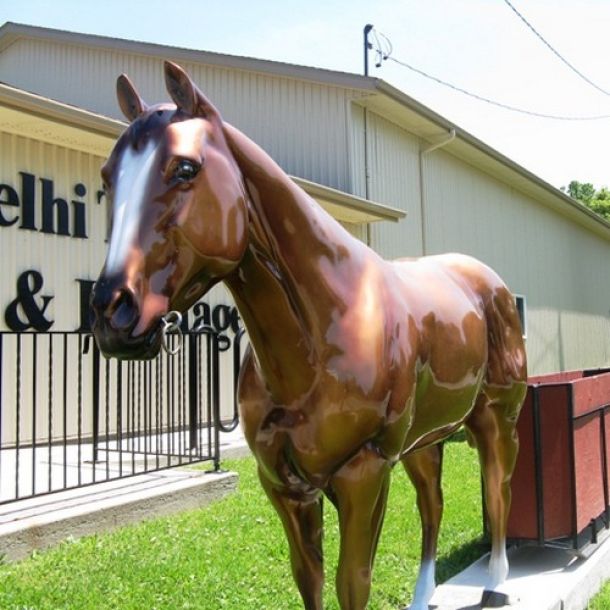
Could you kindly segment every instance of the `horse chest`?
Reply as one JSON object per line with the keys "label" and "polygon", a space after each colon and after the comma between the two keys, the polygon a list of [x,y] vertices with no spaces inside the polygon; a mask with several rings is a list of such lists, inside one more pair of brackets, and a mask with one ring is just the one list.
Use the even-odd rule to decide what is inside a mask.
{"label": "horse chest", "polygon": [[276,482],[293,487],[301,482],[316,488],[324,488],[329,477],[352,455],[377,434],[383,423],[384,402],[352,398],[339,403],[327,400],[309,401],[304,406],[290,407],[270,405],[258,422],[257,429],[251,431],[253,441],[250,446],[268,475],[277,478]]}

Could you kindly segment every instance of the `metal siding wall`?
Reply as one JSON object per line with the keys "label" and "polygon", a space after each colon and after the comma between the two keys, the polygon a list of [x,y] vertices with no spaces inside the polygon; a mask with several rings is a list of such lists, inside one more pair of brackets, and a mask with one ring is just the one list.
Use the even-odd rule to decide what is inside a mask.
{"label": "metal siding wall", "polygon": [[[16,281],[20,274],[28,270],[38,271],[43,277],[43,288],[34,297],[40,307],[42,295],[53,297],[44,313],[46,318],[53,321],[52,331],[77,329],[80,322],[80,297],[78,279],[95,280],[102,266],[105,255],[106,212],[104,204],[97,204],[96,193],[101,184],[99,173],[103,158],[0,131],[0,183],[14,188],[23,203],[20,171],[35,175],[35,221],[38,231],[20,229],[22,208],[2,206],[2,214],[7,220],[20,216],[19,222],[7,227],[1,227],[0,256],[5,265],[0,286],[0,304],[2,311],[0,330],[8,330],[4,315],[7,305],[17,297]],[[31,438],[34,364],[31,355],[32,337],[24,338],[22,362],[18,364],[14,357],[16,353],[16,337],[8,334],[3,341],[3,382],[2,437],[0,443],[11,443],[15,441],[16,413],[9,407],[16,403],[17,393],[16,383],[18,366],[22,375],[21,402],[23,407],[21,415],[22,443]],[[74,199],[85,203],[87,239],[40,233],[42,209],[41,178],[53,180],[53,197],[65,199],[72,211],[70,201]],[[90,357],[83,358],[83,377],[82,424],[84,431],[91,428],[91,397],[90,380],[92,375]],[[49,426],[46,407],[49,399],[48,386],[46,382],[37,385],[37,434],[43,439]],[[77,387],[74,383],[67,389],[71,418],[67,432],[70,438],[78,432],[74,413],[79,404]],[[231,419],[233,406],[233,383],[224,383],[222,389],[221,415],[226,419]],[[40,336],[36,366],[44,379],[48,366],[48,336]],[[210,306],[233,303],[231,296],[223,286],[217,286],[205,297]],[[61,384],[56,379],[53,393],[54,419],[60,422],[62,405]],[[227,380],[232,380],[232,351],[221,355],[221,377]],[[86,197],[76,197],[73,188],[80,181],[87,189]],[[69,342],[70,362],[76,362],[76,342]],[[55,353],[61,355],[61,336],[54,340]],[[55,437],[62,433],[57,426],[52,430]],[[17,313],[23,321],[27,321],[22,310]],[[3,191],[1,200],[6,201],[7,194]],[[242,346],[242,354],[246,346],[245,340]],[[72,232],[72,216],[69,227]]]}
{"label": "metal siding wall", "polygon": [[[79,285],[75,278],[94,280],[103,262],[104,244],[104,230],[98,227],[105,227],[105,208],[96,202],[96,192],[102,186],[99,174],[102,158],[6,133],[0,131],[0,149],[2,153],[2,163],[0,167],[0,183],[13,186],[22,201],[20,172],[27,172],[36,176],[35,216],[37,231],[19,229],[20,221],[10,227],[0,227],[2,260],[7,262],[0,288],[0,299],[3,309],[16,297],[16,278],[24,271],[32,269],[40,272],[45,280],[37,300],[42,295],[54,296],[45,313],[48,319],[54,320],[53,330],[76,330],[79,318]],[[61,198],[67,200],[70,213],[70,231],[72,231],[72,199],[85,203],[87,239],[40,233],[42,208],[41,178],[52,179],[54,198]],[[84,184],[87,190],[85,197],[77,197],[74,192],[74,185],[79,182]],[[21,216],[21,208],[12,208],[9,213],[6,207],[2,210],[8,218]],[[3,315],[0,328],[7,329]],[[29,253],[24,258],[22,252]]]}
{"label": "metal siding wall", "polygon": [[[371,112],[367,112],[366,121],[366,134],[370,180],[370,199],[407,211],[407,217],[397,223],[383,222],[371,224],[371,246],[386,258],[395,258],[420,255],[422,251],[419,180],[419,140],[398,126]],[[364,147],[365,139],[364,135],[365,123],[363,110],[354,104],[352,108],[353,123],[352,127],[351,144],[352,190],[364,197],[365,186],[364,182],[365,168]]]}
{"label": "metal siding wall", "polygon": [[[604,262],[609,259],[610,245],[549,209],[525,197],[487,175],[439,150],[426,158],[426,233],[429,253],[454,250],[471,253],[497,269],[514,291],[527,296],[530,368],[532,373],[610,364],[608,307],[610,303],[610,278]],[[356,93],[332,87],[229,69],[184,64],[226,117],[258,142],[290,173],[359,195],[364,195],[364,132],[363,109],[349,103]],[[56,295],[48,310],[58,328],[74,324],[65,307],[75,307],[79,287],[73,277],[92,278],[102,261],[103,245],[95,243],[90,223],[105,223],[103,210],[93,202],[101,159],[4,134],[1,141],[6,158],[0,172],[1,181],[16,185],[23,158],[29,171],[40,177],[55,177],[55,196],[70,197],[76,179],[87,185],[88,240],[30,234],[26,231],[3,227],[3,253],[29,248],[46,281],[42,293]],[[128,72],[147,101],[166,100],[160,59],[47,42],[20,40],[0,54],[0,79],[19,87],[112,116],[119,116],[114,94],[116,75]],[[376,223],[371,226],[372,246],[387,258],[421,254],[419,167],[419,143],[416,137],[369,111],[367,123],[371,199],[406,210],[409,216],[399,223]],[[3,303],[14,296],[17,270],[0,287]],[[81,241],[82,255],[75,256],[68,242]]]}
{"label": "metal siding wall", "polygon": [[[183,61],[183,66],[221,111],[225,119],[239,127],[260,145],[289,173],[339,189],[349,191],[349,170],[346,152],[348,145],[348,108],[352,93],[340,88],[226,68],[212,67]],[[0,80],[27,90],[113,117],[122,118],[115,97],[115,79],[122,71],[128,74],[146,101],[153,103],[169,100],[164,85],[161,59],[91,48],[33,40],[19,40],[0,55]]]}
{"label": "metal siding wall", "polygon": [[[41,227],[41,178],[53,180],[53,197],[65,199],[72,213],[71,199],[85,202],[87,240],[17,228],[21,225],[22,208],[3,206],[2,213],[9,219],[19,216],[20,220],[12,226],[1,227],[0,255],[5,264],[0,285],[0,303],[2,310],[0,329],[7,330],[4,314],[8,305],[17,295],[16,282],[20,274],[30,269],[41,273],[44,283],[41,290],[34,298],[40,307],[42,295],[53,297],[45,312],[46,319],[54,321],[51,330],[75,330],[79,325],[80,314],[79,287],[76,279],[94,279],[103,262],[104,238],[105,213],[103,206],[96,204],[96,191],[101,185],[99,168],[103,162],[102,158],[0,131],[0,183],[13,186],[23,204],[20,172],[27,172],[36,176],[35,199],[35,221],[37,228]],[[22,411],[20,424],[23,431],[22,441],[27,439],[32,427],[33,373],[34,368],[31,347],[32,336],[23,339],[23,360],[19,365],[14,358],[16,339],[10,335],[4,337],[3,348],[3,434],[2,443],[12,442],[16,427],[15,412],[10,407],[15,404],[17,392],[15,382],[19,366],[23,384],[21,397]],[[46,383],[39,383],[37,389],[37,433],[44,437],[49,424],[46,417],[49,388]],[[40,336],[36,365],[44,379],[48,365],[48,337]],[[53,394],[58,416],[62,407],[61,387],[58,382],[54,387]],[[68,390],[68,400],[74,407],[77,403],[77,388],[74,383]],[[73,188],[77,182],[84,184],[87,190],[85,197],[76,197]],[[85,361],[84,379],[90,379],[90,372]],[[60,336],[54,343],[56,353],[60,353]],[[76,423],[70,422],[68,434],[74,434]],[[86,424],[90,415],[89,410],[82,413]],[[20,309],[18,315],[24,321],[28,320]],[[72,219],[70,215],[70,229],[72,232]],[[69,349],[76,348],[73,342]]]}
{"label": "metal siding wall", "polygon": [[366,179],[365,130],[365,108],[353,102],[350,106],[351,121],[350,136],[350,164],[351,192],[359,197],[366,198]]}
{"label": "metal siding wall", "polygon": [[427,159],[426,188],[427,192],[426,233],[430,253],[458,251],[473,255],[487,263],[501,275],[515,293],[526,295],[527,300],[528,352],[530,374],[610,365],[610,272],[607,262],[610,258],[610,243],[597,236],[543,205],[442,151],[436,151]]}

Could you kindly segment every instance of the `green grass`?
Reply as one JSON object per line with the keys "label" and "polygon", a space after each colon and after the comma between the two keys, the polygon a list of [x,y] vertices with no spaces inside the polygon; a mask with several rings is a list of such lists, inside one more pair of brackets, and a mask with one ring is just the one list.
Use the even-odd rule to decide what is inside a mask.
{"label": "green grass", "polygon": [[[263,610],[302,610],[300,600],[290,573],[287,546],[279,521],[259,487],[253,459],[247,459],[223,462],[224,467],[239,472],[239,492],[206,508],[123,528],[114,532],[66,542],[54,549],[33,556],[19,563],[0,565],[0,610],[158,610],[244,608]],[[403,607],[411,597],[419,562],[420,526],[412,488],[402,468],[395,468],[387,515],[376,561],[370,610],[389,610]],[[449,442],[445,446],[444,483],[446,506],[440,542],[438,577],[442,582],[482,554],[479,471],[475,452],[463,442]],[[338,552],[338,529],[335,511],[328,501],[325,505],[325,560],[326,572],[325,609],[337,610],[333,584]]]}
{"label": "green grass", "polygon": [[589,610],[606,610],[610,609],[610,581],[603,586],[598,594],[591,599],[587,608]]}

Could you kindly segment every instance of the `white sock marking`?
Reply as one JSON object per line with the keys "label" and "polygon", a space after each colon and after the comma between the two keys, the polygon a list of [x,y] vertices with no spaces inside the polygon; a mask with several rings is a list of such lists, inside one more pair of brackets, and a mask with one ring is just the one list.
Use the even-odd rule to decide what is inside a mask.
{"label": "white sock marking", "polygon": [[430,600],[435,590],[436,585],[435,580],[435,560],[426,560],[421,563],[415,589],[413,600],[408,610],[428,610]]}
{"label": "white sock marking", "polygon": [[485,590],[494,591],[505,582],[508,575],[509,566],[504,543],[500,549],[492,549],[488,570],[489,574],[485,587]]}

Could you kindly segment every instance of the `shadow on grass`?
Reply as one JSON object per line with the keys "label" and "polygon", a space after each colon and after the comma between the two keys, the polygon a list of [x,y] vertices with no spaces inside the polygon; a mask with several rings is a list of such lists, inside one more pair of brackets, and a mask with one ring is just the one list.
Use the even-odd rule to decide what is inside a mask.
{"label": "shadow on grass", "polygon": [[445,442],[454,443],[466,442],[467,440],[466,432],[464,428],[461,428],[461,429],[454,433],[445,440]]}
{"label": "shadow on grass", "polygon": [[471,541],[453,550],[448,554],[438,557],[437,564],[437,583],[443,583],[463,570],[490,550],[490,546],[482,537]]}

